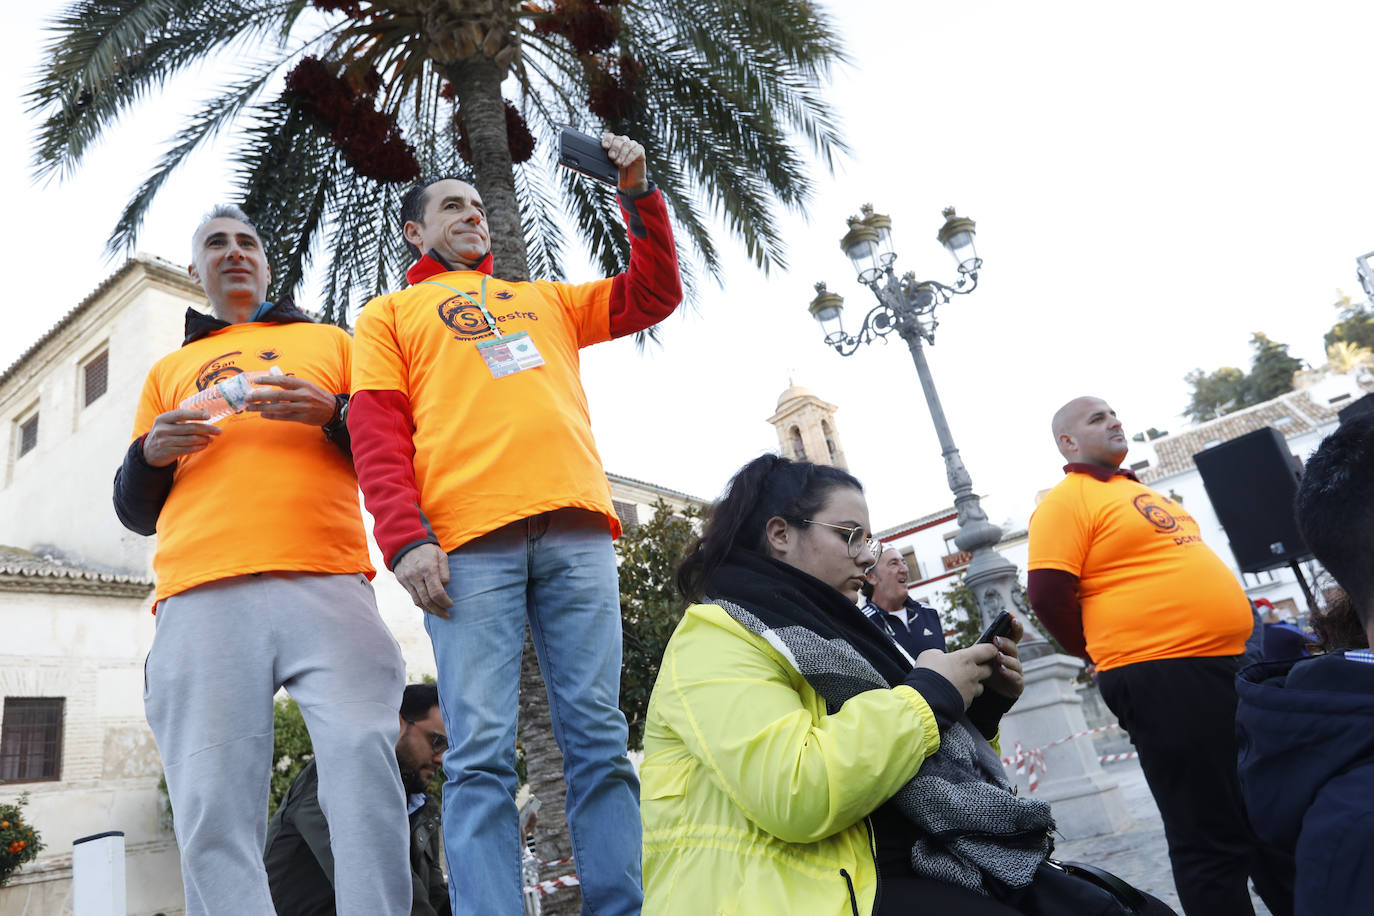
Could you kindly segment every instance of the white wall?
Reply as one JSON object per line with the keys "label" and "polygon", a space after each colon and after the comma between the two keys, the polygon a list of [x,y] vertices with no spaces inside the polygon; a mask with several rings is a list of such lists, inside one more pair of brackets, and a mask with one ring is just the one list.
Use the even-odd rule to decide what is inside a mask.
{"label": "white wall", "polygon": [[[198,299],[137,269],[11,378],[0,393],[0,455],[5,456],[5,472],[0,479],[0,542],[41,553],[54,546],[71,564],[146,574],[149,570],[153,541],[128,532],[117,520],[112,509],[112,480],[129,442],[137,401],[147,371],[156,359],[180,345],[184,310]],[[109,351],[109,382],[106,394],[84,407],[83,362],[107,346]],[[17,458],[18,423],[36,402],[40,411],[36,448]]]}
{"label": "white wall", "polygon": [[[25,866],[9,887],[0,891],[0,913],[70,913],[70,852],[73,839],[113,829],[125,831],[129,914],[133,916],[181,912],[182,890],[174,837],[162,822],[161,768],[153,738],[143,718],[142,665],[153,635],[150,599],[0,591],[0,688],[1,696],[65,699],[60,780],[0,785],[0,798],[9,801],[26,791],[31,797],[25,812],[47,847],[38,860]],[[23,655],[10,654],[22,646]]]}

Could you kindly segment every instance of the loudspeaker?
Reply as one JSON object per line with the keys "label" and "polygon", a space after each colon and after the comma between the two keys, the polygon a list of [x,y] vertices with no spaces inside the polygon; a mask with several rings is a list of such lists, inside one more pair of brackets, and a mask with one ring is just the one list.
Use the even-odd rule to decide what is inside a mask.
{"label": "loudspeaker", "polygon": [[1267,426],[1197,453],[1193,457],[1216,515],[1226,532],[1238,566],[1242,571],[1252,573],[1287,565],[1291,562],[1307,558],[1309,553],[1298,530],[1293,509],[1301,467],[1277,429]]}
{"label": "loudspeaker", "polygon": [[1339,424],[1344,424],[1357,417],[1374,411],[1374,394],[1367,394],[1357,400],[1352,402],[1338,411]]}

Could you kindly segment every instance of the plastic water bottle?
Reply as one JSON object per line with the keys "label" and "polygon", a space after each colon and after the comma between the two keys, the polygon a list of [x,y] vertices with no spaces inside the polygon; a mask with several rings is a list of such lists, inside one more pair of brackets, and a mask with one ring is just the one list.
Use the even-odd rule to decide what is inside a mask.
{"label": "plastic water bottle", "polygon": [[279,367],[274,366],[268,371],[252,371],[239,373],[185,399],[178,406],[184,409],[203,410],[209,414],[208,423],[214,424],[225,417],[246,411],[246,397],[259,386],[257,382],[265,377],[285,375]]}

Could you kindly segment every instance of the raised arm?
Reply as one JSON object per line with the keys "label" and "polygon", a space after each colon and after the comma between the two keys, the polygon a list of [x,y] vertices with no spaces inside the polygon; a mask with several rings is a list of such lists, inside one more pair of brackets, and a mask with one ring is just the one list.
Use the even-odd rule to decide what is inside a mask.
{"label": "raised arm", "polygon": [[602,141],[610,157],[620,168],[618,199],[628,230],[631,252],[628,270],[614,278],[610,301],[610,336],[614,339],[644,330],[670,315],[683,298],[676,249],[663,195],[645,176],[643,146],[628,138],[607,134]]}

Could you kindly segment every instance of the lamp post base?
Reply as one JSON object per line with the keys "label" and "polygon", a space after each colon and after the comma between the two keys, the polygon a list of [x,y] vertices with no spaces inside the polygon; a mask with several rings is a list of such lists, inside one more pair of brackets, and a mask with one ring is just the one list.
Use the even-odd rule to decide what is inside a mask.
{"label": "lamp post base", "polygon": [[[1067,840],[1120,832],[1133,824],[1118,784],[1103,771],[1090,736],[1079,734],[1087,730],[1081,700],[1075,690],[1075,679],[1084,662],[1066,655],[1055,654],[1028,660],[1024,665],[1025,690],[1013,708],[1002,718],[1000,744],[1004,759],[1014,759],[1018,743],[1023,754],[1040,749],[1043,759],[1034,796],[1051,803],[1057,831]],[[1015,762],[1007,767],[1008,777],[1023,795],[1029,792],[1029,772],[1017,775]],[[1072,735],[1080,736],[1057,744],[1053,743]],[[1025,767],[1040,766],[1040,760]]]}
{"label": "lamp post base", "polygon": [[[1018,587],[1018,571],[1016,566],[996,551],[990,543],[981,543],[974,548],[973,555],[963,577],[964,582],[973,594],[984,627],[989,626],[1001,611],[1006,610],[1021,622],[1024,634],[1019,646],[1019,654],[1023,662],[1051,655],[1054,649],[1028,618],[1028,611]],[[987,525],[996,535],[992,543],[1000,536],[1000,529]],[[965,536],[962,528],[960,538]]]}

